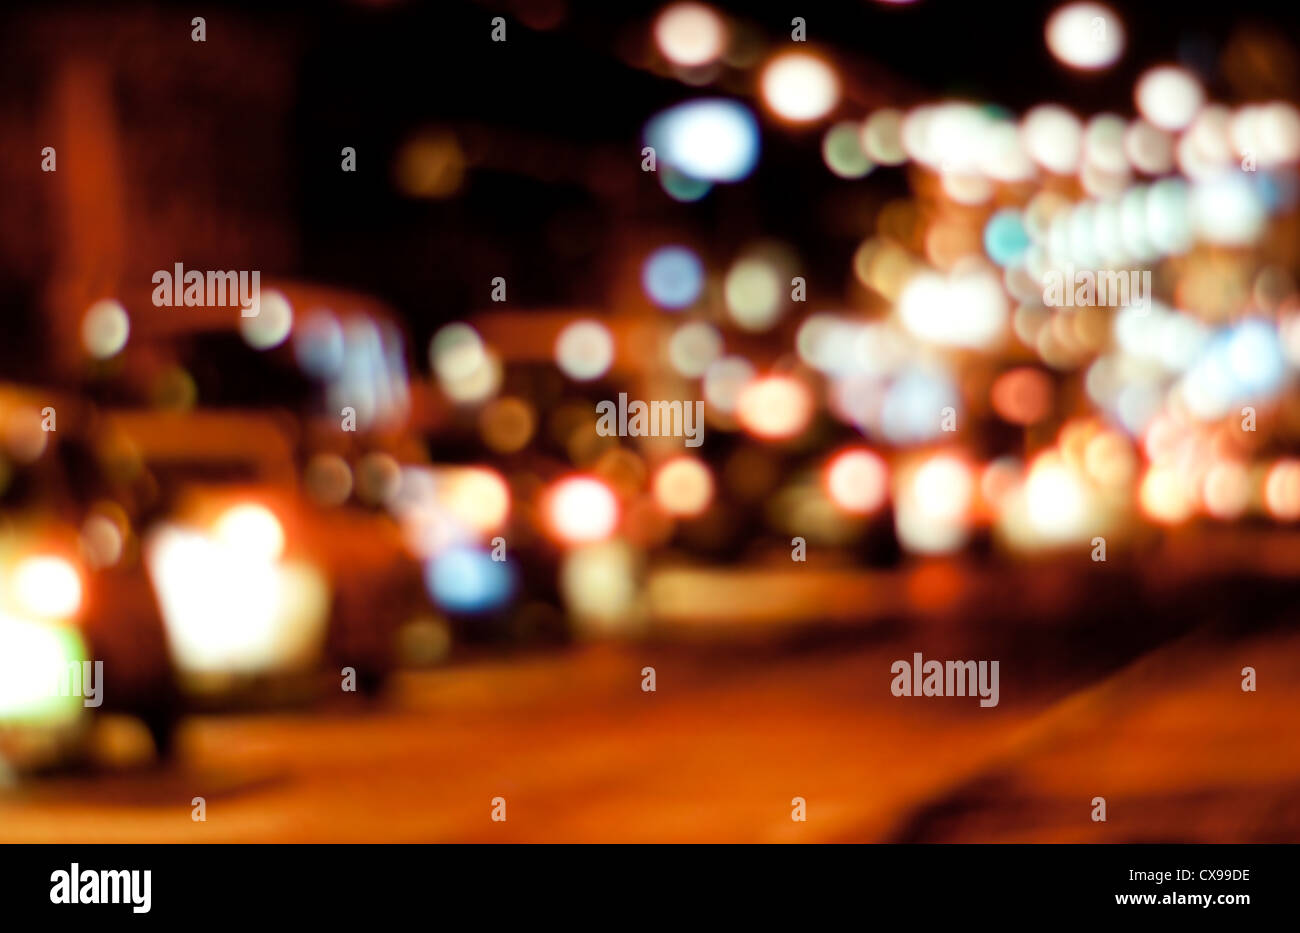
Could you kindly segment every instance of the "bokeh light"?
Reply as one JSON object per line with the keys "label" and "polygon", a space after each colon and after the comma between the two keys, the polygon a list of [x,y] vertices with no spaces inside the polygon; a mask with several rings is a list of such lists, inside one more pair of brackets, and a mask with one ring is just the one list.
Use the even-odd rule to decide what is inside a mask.
{"label": "bokeh light", "polygon": [[865,121],[860,132],[863,152],[868,159],[877,164],[894,166],[906,161],[907,156],[902,143],[902,134],[903,112],[894,108],[882,108],[872,112]]}
{"label": "bokeh light", "polygon": [[329,380],[335,378],[342,368],[344,356],[344,334],[342,324],[334,312],[324,309],[315,309],[307,314],[293,331],[295,355],[299,364],[306,373],[320,380]]}
{"label": "bokeh light", "polygon": [[82,345],[88,354],[97,359],[107,359],[121,352],[127,342],[130,331],[129,317],[125,309],[119,302],[109,299],[96,302],[88,309],[82,319],[81,332]]}
{"label": "bokeh light", "polygon": [[595,636],[629,635],[637,631],[640,623],[639,615],[638,556],[635,550],[624,541],[609,541],[575,548],[564,556],[559,575],[560,588],[567,608],[584,634]]}
{"label": "bokeh light", "polygon": [[462,186],[467,166],[466,157],[456,136],[449,132],[432,130],[420,132],[402,145],[396,156],[394,174],[397,187],[402,193],[410,197],[441,199],[455,194]]}
{"label": "bokeh light", "polygon": [[1032,159],[1047,170],[1060,175],[1072,174],[1078,166],[1082,147],[1083,128],[1078,118],[1064,107],[1053,104],[1044,104],[1031,109],[1023,118],[1020,128],[1021,136],[1025,150]]}
{"label": "bokeh light", "polygon": [[1091,512],[1088,490],[1081,476],[1053,450],[1036,457],[1029,470],[1024,489],[1028,523],[1040,538],[1049,542],[1082,542],[1085,537]]}
{"label": "bokeh light", "polygon": [[755,378],[755,368],[746,358],[739,356],[726,356],[711,363],[704,375],[704,390],[705,398],[709,405],[721,412],[730,413],[736,410],[741,393]]}
{"label": "bokeh light", "polygon": [[1135,90],[1137,107],[1142,116],[1157,128],[1174,131],[1182,129],[1191,123],[1204,101],[1204,92],[1198,80],[1191,72],[1177,66],[1159,66],[1146,72],[1140,77]]}
{"label": "bokeh light", "polygon": [[745,331],[763,331],[775,324],[779,317],[784,303],[785,286],[779,270],[772,262],[760,257],[749,257],[737,261],[728,272],[724,284],[724,295],[728,311],[733,321]]}
{"label": "bokeh light", "polygon": [[679,66],[698,67],[714,62],[724,52],[726,41],[726,25],[717,13],[703,3],[681,2],[669,5],[656,18],[653,29],[655,40],[663,56]]}
{"label": "bokeh light", "polygon": [[258,313],[253,316],[239,318],[239,330],[245,341],[254,349],[267,350],[279,345],[289,337],[293,324],[293,312],[291,304],[282,292],[272,289],[261,291],[257,306]]}
{"label": "bokeh light", "polygon": [[681,325],[673,333],[669,341],[668,350],[669,361],[675,370],[683,376],[694,378],[702,377],[711,364],[720,357],[723,349],[723,337],[716,327],[704,321],[693,321]]}
{"label": "bokeh light", "polygon": [[984,230],[984,247],[990,258],[1000,266],[1009,266],[1020,262],[1032,244],[1019,211],[1009,208],[998,211],[991,216]]}
{"label": "bokeh light", "polygon": [[762,439],[775,440],[791,438],[801,433],[807,426],[813,412],[813,403],[810,391],[803,382],[793,377],[781,375],[770,375],[750,381],[741,389],[736,401],[736,412],[738,418],[747,431]]}
{"label": "bokeh light", "polygon": [[455,467],[441,471],[439,478],[439,501],[448,513],[464,526],[484,534],[497,530],[506,520],[510,507],[510,493],[505,481],[497,471],[486,467]]}
{"label": "bokeh light", "polygon": [[66,559],[58,556],[33,556],[24,559],[14,567],[9,583],[19,606],[25,611],[39,618],[65,619],[71,617],[81,605],[82,585],[80,576],[75,567]]}
{"label": "bokeh light", "polygon": [[514,570],[507,561],[497,561],[485,550],[461,547],[454,547],[432,558],[426,566],[425,579],[429,594],[436,604],[445,611],[472,614],[488,612],[499,609],[508,604],[514,594],[516,583]]}
{"label": "bokeh light", "polygon": [[525,447],[533,437],[536,427],[535,409],[527,400],[512,396],[505,396],[489,403],[480,411],[479,426],[485,445],[500,453],[513,453]]}
{"label": "bokeh light", "polygon": [[1277,519],[1288,522],[1300,520],[1300,460],[1292,458],[1284,458],[1273,464],[1266,475],[1263,492],[1264,503],[1270,515]]}
{"label": "bokeh light", "polygon": [[66,670],[69,664],[80,664],[88,659],[87,647],[73,627],[45,624],[0,613],[0,725],[31,725],[49,728],[76,722],[85,713],[82,697],[61,694],[50,689],[51,676]]}
{"label": "bokeh light", "polygon": [[609,370],[614,358],[614,341],[609,329],[602,323],[592,320],[580,320],[566,325],[557,338],[555,346],[555,356],[558,367],[570,378],[579,381],[588,381],[599,378]]}
{"label": "bokeh light", "polygon": [[870,514],[880,509],[887,499],[889,479],[887,465],[881,457],[867,448],[852,448],[836,454],[827,464],[824,473],[824,482],[828,495],[837,506],[847,512],[855,514]]}
{"label": "bokeh light", "polygon": [[1189,487],[1189,477],[1175,467],[1163,465],[1152,465],[1143,476],[1139,490],[1139,500],[1143,510],[1151,519],[1159,523],[1173,525],[1180,524],[1192,516],[1195,506],[1194,490]]}
{"label": "bokeh light", "polygon": [[735,182],[747,177],[753,170],[759,156],[759,134],[757,122],[751,112],[740,103],[725,99],[699,99],[677,105],[660,113],[647,123],[644,135],[646,143],[655,150],[657,165],[670,167],[691,178],[717,182]]}
{"label": "bokeh light", "polygon": [[226,510],[216,521],[213,528],[215,539],[243,557],[253,560],[270,562],[278,559],[283,552],[285,544],[284,530],[276,516],[265,506],[254,503],[245,503]]}
{"label": "bokeh light", "polygon": [[918,553],[947,553],[959,548],[965,541],[969,532],[969,520],[976,486],[972,469],[960,456],[950,453],[935,453],[907,465],[894,477],[895,529],[901,544],[910,551]]}
{"label": "bokeh light", "polygon": [[823,159],[829,169],[840,178],[854,179],[866,176],[874,166],[870,158],[864,150],[860,127],[856,122],[844,121],[833,125],[823,137],[822,148]]}
{"label": "bokeh light", "polygon": [[988,349],[1001,339],[1004,333],[1008,316],[1007,300],[1000,281],[986,270],[971,266],[947,277],[936,273],[924,273],[914,276],[904,288],[898,303],[898,313],[904,325],[916,336],[940,345]]}
{"label": "bokeh light", "polygon": [[304,478],[304,486],[309,496],[316,502],[325,506],[338,506],[350,497],[353,487],[353,477],[351,468],[344,458],[336,454],[322,453],[313,456],[307,466]]}
{"label": "bokeh light", "polygon": [[455,401],[465,403],[483,402],[497,392],[502,378],[500,361],[486,346],[475,329],[462,321],[440,327],[431,340],[429,350],[430,364],[444,392]]}
{"label": "bokeh light", "polygon": [[606,484],[595,478],[584,476],[575,476],[558,481],[547,491],[544,509],[551,532],[565,543],[578,544],[604,540],[614,532],[619,520],[619,507],[615,496]]}
{"label": "bokeh light", "polygon": [[699,515],[709,506],[713,496],[713,479],[708,467],[698,458],[686,454],[667,461],[656,470],[652,483],[653,495],[658,506],[670,515],[688,517]]}
{"label": "bokeh light", "polygon": [[125,545],[125,537],[121,523],[106,513],[97,511],[88,516],[82,525],[80,537],[81,548],[87,562],[91,567],[98,568],[113,566],[122,558]]}
{"label": "bokeh light", "polygon": [[1002,419],[1015,424],[1028,425],[1041,420],[1048,414],[1052,401],[1052,386],[1049,378],[1040,370],[1030,367],[1023,367],[1008,371],[999,376],[991,388],[990,399],[994,409]]}
{"label": "bokeh light", "polygon": [[701,262],[694,252],[684,246],[665,246],[654,251],[646,260],[642,270],[642,284],[647,295],[660,307],[671,310],[678,310],[688,307],[699,298],[704,282],[704,270]]}
{"label": "bokeh light", "polygon": [[1046,26],[1046,42],[1053,55],[1064,64],[1082,70],[1093,70],[1105,68],[1117,61],[1124,49],[1125,36],[1122,24],[1115,12],[1102,4],[1087,2],[1067,3],[1055,11],[1048,20]]}
{"label": "bokeh light", "polygon": [[785,52],[772,59],[764,68],[760,78],[762,95],[768,107],[779,117],[797,123],[815,121],[825,116],[838,104],[840,93],[839,80],[831,66],[817,56],[804,52]]}

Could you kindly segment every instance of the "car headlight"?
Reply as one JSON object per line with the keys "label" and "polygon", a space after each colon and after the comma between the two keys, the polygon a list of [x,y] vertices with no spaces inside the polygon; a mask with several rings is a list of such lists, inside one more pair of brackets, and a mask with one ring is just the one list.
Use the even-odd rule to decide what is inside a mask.
{"label": "car headlight", "polygon": [[228,508],[217,520],[213,527],[213,534],[216,540],[233,550],[252,558],[269,562],[277,560],[283,552],[285,541],[283,529],[275,515],[267,507],[253,503],[248,503]]}
{"label": "car headlight", "polygon": [[174,659],[181,672],[193,674],[255,673],[310,665],[319,657],[323,646],[329,607],[329,585],[323,574],[308,562],[277,559],[284,543],[282,528],[273,514],[262,506],[246,505],[227,510],[209,533],[179,524],[164,523],[152,532],[145,543],[145,560],[155,590]]}
{"label": "car headlight", "polygon": [[39,618],[65,620],[75,615],[81,606],[82,585],[79,573],[68,560],[57,556],[30,556],[19,561],[12,570],[10,581],[17,606],[22,612]]}
{"label": "car headlight", "polygon": [[75,721],[83,712],[83,699],[58,688],[58,677],[73,665],[80,665],[87,657],[87,649],[76,630],[67,626],[37,622],[0,613],[0,724],[20,723],[41,726],[57,726]]}

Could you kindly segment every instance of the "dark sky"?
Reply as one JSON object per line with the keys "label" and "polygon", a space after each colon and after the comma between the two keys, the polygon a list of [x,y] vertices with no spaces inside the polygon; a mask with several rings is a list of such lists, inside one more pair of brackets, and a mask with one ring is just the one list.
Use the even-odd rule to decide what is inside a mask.
{"label": "dark sky", "polygon": [[[902,170],[879,170],[863,181],[837,180],[820,163],[820,129],[796,132],[762,120],[762,156],[755,176],[689,205],[671,201],[639,167],[642,126],[658,110],[684,99],[751,88],[754,74],[732,73],[716,87],[695,88],[628,63],[645,54],[653,16],[665,4],[640,0],[569,0],[557,26],[543,31],[526,28],[508,3],[384,1],[272,4],[205,3],[203,11],[140,4],[44,5],[6,10],[0,104],[29,135],[8,134],[24,150],[4,159],[11,209],[30,214],[6,224],[6,272],[39,294],[39,275],[23,275],[49,254],[27,244],[42,235],[41,200],[15,188],[38,189],[28,148],[38,145],[47,60],[78,23],[90,43],[115,20],[150,22],[148,33],[117,33],[119,71],[120,110],[129,125],[150,128],[129,167],[156,216],[193,200],[197,212],[227,209],[233,234],[279,227],[294,244],[290,270],[270,255],[263,268],[376,294],[408,316],[417,347],[439,323],[486,307],[491,277],[506,276],[515,307],[609,305],[615,272],[641,244],[672,238],[692,243],[709,262],[721,264],[758,236],[785,240],[801,253],[814,304],[841,301],[851,255],[885,199],[907,192]],[[1056,2],[928,0],[902,7],[866,0],[722,3],[776,49],[789,44],[790,18],[805,17],[809,41],[832,55],[853,89],[837,116],[861,118],[871,106],[957,96],[998,103],[1018,112],[1042,101],[1062,101],[1085,115],[1107,109],[1130,114],[1134,79],[1151,64],[1178,60],[1200,71],[1213,97],[1234,103],[1252,94],[1296,98],[1297,4],[1116,3],[1129,34],[1125,57],[1103,75],[1080,75],[1055,64],[1044,46],[1043,25]],[[472,150],[472,167],[458,196],[443,201],[411,200],[394,191],[390,166],[401,142],[424,127],[450,129]],[[1226,47],[1251,29],[1261,50],[1232,81],[1218,66]],[[189,17],[203,13],[209,19],[209,46],[199,51],[188,42]],[[507,43],[492,43],[490,19],[499,13],[509,20]],[[357,148],[358,172],[340,172],[341,147]],[[280,100],[257,101],[261,76]],[[195,256],[193,262],[221,263],[220,248]],[[148,270],[170,264],[169,260],[140,255]],[[170,251],[170,231],[153,247]],[[139,62],[153,48],[158,64]]]}
{"label": "dark sky", "polygon": [[[634,228],[687,230],[727,253],[755,234],[790,239],[837,282],[855,243],[828,234],[838,223],[826,210],[873,210],[885,193],[903,191],[900,172],[878,173],[866,182],[839,182],[820,166],[818,132],[791,133],[765,123],[762,161],[754,178],[690,205],[676,204],[635,175],[640,130],[649,115],[676,101],[711,93],[626,65],[624,50],[644,47],[654,13],[662,2],[571,2],[560,26],[544,32],[521,28],[504,6],[444,2],[338,6],[302,21],[305,41],[297,107],[304,256],[307,266],[385,293],[402,307],[461,311],[483,306],[490,275],[506,274],[521,304],[599,303],[606,299],[610,245]],[[1080,75],[1054,63],[1043,42],[1043,26],[1055,3],[928,0],[901,8],[866,0],[791,3],[719,3],[756,26],[774,47],[788,43],[791,16],[806,18],[810,41],[829,51],[871,93],[892,100],[900,87],[921,98],[956,94],[996,102],[1018,112],[1047,99],[1065,102],[1084,114],[1108,109],[1131,114],[1133,80],[1152,63],[1178,60],[1200,71],[1213,96],[1232,101],[1235,91],[1215,66],[1226,40],[1244,25],[1295,35],[1296,5],[1283,6],[1284,20],[1260,4],[1118,4],[1129,34],[1124,60],[1102,75]],[[397,197],[381,171],[400,139],[422,124],[477,127],[497,150],[493,166],[473,173],[460,198],[440,203],[412,203]],[[565,153],[606,153],[613,161],[616,179],[546,178],[546,159],[563,160]],[[343,143],[367,152],[370,170],[342,181],[335,154]],[[507,44],[489,42],[488,20],[500,12],[512,21]],[[556,226],[586,230],[568,250],[552,249]],[[860,117],[866,109],[849,103],[842,115]],[[533,149],[538,140],[555,145],[548,153]]]}

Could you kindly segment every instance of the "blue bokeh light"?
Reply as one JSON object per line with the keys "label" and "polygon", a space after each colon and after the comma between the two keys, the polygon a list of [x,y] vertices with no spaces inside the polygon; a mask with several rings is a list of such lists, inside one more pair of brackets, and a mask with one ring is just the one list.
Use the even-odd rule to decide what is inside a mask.
{"label": "blue bokeh light", "polygon": [[890,441],[897,444],[923,443],[938,437],[942,431],[942,413],[944,408],[952,407],[956,413],[961,411],[960,396],[955,386],[945,373],[924,367],[911,367],[896,378],[886,392],[880,412],[880,431]]}
{"label": "blue bokeh light", "polygon": [[443,610],[465,613],[482,613],[499,609],[508,604],[514,594],[516,582],[514,572],[506,561],[494,561],[489,551],[457,546],[430,559],[425,568],[425,583],[431,597]]}
{"label": "blue bokeh light", "polygon": [[647,144],[655,149],[657,161],[693,178],[718,182],[735,182],[749,175],[757,162],[759,150],[759,133],[757,121],[749,109],[736,101],[718,98],[695,100],[676,105],[658,114],[647,123],[644,136]]}
{"label": "blue bokeh light", "polygon": [[647,294],[655,303],[664,308],[678,310],[687,307],[695,302],[701,293],[704,282],[704,268],[698,257],[688,248],[681,246],[666,246],[657,250],[648,257],[642,270],[642,284]]}
{"label": "blue bokeh light", "polygon": [[989,219],[984,231],[984,242],[985,250],[993,261],[999,265],[1005,267],[1020,263],[1031,245],[1031,241],[1025,227],[1019,211],[1012,209],[1005,209],[997,212]]}

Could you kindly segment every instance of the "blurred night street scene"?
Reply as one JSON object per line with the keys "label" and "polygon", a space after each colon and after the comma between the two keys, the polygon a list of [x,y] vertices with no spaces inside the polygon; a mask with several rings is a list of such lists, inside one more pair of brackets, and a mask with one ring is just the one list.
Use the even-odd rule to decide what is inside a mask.
{"label": "blurred night street scene", "polygon": [[341,0],[276,4],[15,3],[0,19],[0,843],[214,842],[1300,842],[1300,7],[1254,3],[637,0]]}

